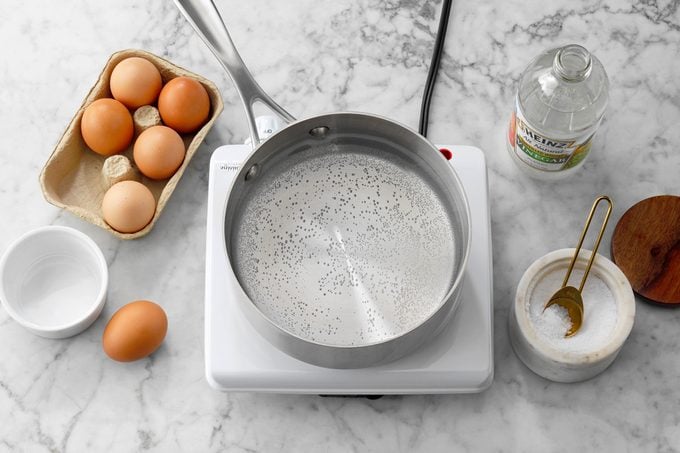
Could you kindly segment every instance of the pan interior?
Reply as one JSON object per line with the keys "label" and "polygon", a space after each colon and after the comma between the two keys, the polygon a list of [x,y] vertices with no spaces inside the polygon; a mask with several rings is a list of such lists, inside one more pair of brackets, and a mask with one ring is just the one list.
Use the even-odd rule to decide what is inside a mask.
{"label": "pan interior", "polygon": [[233,267],[241,286],[260,311],[278,326],[303,339],[332,346],[362,346],[396,338],[418,326],[438,309],[451,288],[457,272],[457,235],[453,214],[430,176],[424,173],[404,151],[379,142],[367,144],[365,140],[335,140],[316,145],[305,144],[262,167],[255,178],[248,182],[234,212],[229,248]]}

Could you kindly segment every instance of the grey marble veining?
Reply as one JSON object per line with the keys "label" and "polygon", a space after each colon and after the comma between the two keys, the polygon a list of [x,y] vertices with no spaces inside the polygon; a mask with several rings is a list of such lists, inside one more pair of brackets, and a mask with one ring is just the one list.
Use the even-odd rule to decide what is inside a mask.
{"label": "grey marble veining", "polygon": [[[0,5],[0,251],[25,230],[47,224],[70,225],[90,235],[102,247],[110,267],[109,299],[101,318],[83,334],[67,340],[48,340],[31,335],[0,311],[0,451],[568,451],[680,451],[679,329],[680,311],[662,309],[640,302],[632,334],[612,367],[595,379],[577,385],[553,384],[531,373],[511,352],[506,327],[508,308],[522,273],[534,259],[552,250],[572,245],[594,196],[607,192],[615,200],[614,223],[636,201],[655,194],[679,193],[680,146],[680,1],[455,1],[441,71],[432,106],[430,136],[433,142],[476,145],[485,151],[489,167],[494,256],[495,354],[496,377],[490,389],[478,395],[391,397],[375,400],[221,393],[210,390],[203,376],[203,286],[207,172],[210,152],[220,144],[243,142],[248,132],[242,109],[229,79],[169,1],[67,2],[4,0]],[[151,235],[137,241],[120,241],[43,201],[37,174],[110,54],[124,48],[144,48],[213,80],[222,91],[226,108],[193,161]],[[228,27],[248,66],[265,90],[296,117],[337,110],[358,110],[384,115],[415,127],[441,3],[421,0],[292,2],[218,0]],[[589,160],[577,175],[562,183],[542,183],[525,178],[507,156],[504,139],[518,74],[533,56],[548,48],[571,42],[584,44],[601,59],[611,79],[610,106]],[[122,304],[140,297],[159,301],[168,313],[170,329],[163,347],[149,359],[127,364],[113,363],[102,354],[100,338],[107,319]],[[601,249],[610,248],[608,233]]]}

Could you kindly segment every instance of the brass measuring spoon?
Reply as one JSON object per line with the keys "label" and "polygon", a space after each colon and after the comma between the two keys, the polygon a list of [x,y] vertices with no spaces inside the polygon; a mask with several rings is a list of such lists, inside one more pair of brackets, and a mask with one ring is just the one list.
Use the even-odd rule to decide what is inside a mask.
{"label": "brass measuring spoon", "polygon": [[[580,238],[561,288],[556,292],[545,305],[544,310],[553,305],[558,305],[566,309],[571,322],[571,327],[566,332],[565,337],[572,337],[581,327],[584,315],[582,292],[608,222],[613,206],[611,199],[607,195],[602,195],[595,200],[592,206]],[[590,225],[595,211],[598,205],[602,201],[608,202],[608,207],[590,258],[578,289],[572,286],[566,286],[570,277],[585,237]]]}

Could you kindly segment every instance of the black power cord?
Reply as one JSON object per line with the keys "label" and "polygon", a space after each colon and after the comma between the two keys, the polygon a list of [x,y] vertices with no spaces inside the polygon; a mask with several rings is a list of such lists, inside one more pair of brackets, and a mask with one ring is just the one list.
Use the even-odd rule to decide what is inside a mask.
{"label": "black power cord", "polygon": [[432,95],[434,88],[443,50],[443,46],[448,26],[448,22],[452,4],[452,0],[443,0],[439,24],[429,70],[423,95],[420,114],[419,129],[419,133],[424,136],[427,136],[429,117],[429,112]]}

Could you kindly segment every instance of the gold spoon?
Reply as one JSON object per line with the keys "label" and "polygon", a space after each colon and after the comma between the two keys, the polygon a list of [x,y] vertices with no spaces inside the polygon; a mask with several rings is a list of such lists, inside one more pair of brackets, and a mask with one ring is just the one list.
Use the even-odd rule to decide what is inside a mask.
{"label": "gold spoon", "polygon": [[[553,305],[557,305],[566,309],[571,322],[571,327],[566,332],[565,337],[572,337],[581,327],[584,315],[584,311],[582,293],[585,283],[594,260],[613,207],[613,203],[608,196],[602,195],[595,200],[589,214],[584,228],[573,256],[561,288],[556,292],[545,305],[544,310]],[[586,234],[589,228],[595,211],[598,205],[601,201],[605,201],[609,204],[606,213],[590,258],[578,289],[572,286],[567,286],[567,284],[577,259]]]}

